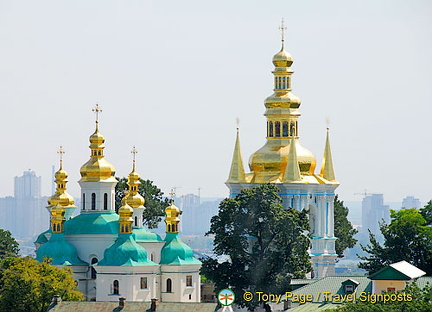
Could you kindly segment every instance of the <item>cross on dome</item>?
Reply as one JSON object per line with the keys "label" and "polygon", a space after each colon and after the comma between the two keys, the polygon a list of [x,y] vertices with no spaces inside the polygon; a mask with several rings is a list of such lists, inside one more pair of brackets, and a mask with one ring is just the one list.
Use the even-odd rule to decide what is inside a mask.
{"label": "cross on dome", "polygon": [[96,107],[91,110],[96,114],[96,123],[98,123],[99,115],[101,112],[102,114],[102,109],[99,108],[99,106],[98,101],[95,106]]}

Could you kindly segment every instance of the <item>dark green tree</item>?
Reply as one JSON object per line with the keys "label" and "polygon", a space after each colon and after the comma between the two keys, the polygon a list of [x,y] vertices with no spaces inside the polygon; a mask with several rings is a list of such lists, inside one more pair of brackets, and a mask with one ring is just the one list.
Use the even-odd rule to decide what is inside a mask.
{"label": "dark green tree", "polygon": [[18,254],[19,250],[17,241],[13,238],[11,232],[7,230],[0,229],[0,263],[5,257],[15,256],[15,258]]}
{"label": "dark green tree", "polygon": [[337,194],[334,199],[334,235],[338,238],[336,241],[335,248],[339,258],[342,258],[344,250],[348,248],[353,248],[358,241],[353,237],[358,231],[352,227],[351,222],[347,218],[349,210],[346,206],[345,208],[343,201],[339,200]]}
{"label": "dark green tree", "polygon": [[369,232],[370,244],[360,247],[370,255],[364,256],[359,256],[359,258],[366,261],[360,263],[359,267],[365,269],[371,274],[392,263],[404,260],[424,271],[430,276],[432,273],[432,228],[427,220],[431,205],[430,201],[426,207],[420,210],[415,208],[407,209],[402,209],[398,211],[391,210],[391,224],[381,223],[380,228],[384,238],[384,244],[382,247],[373,234]]}
{"label": "dark green tree", "polygon": [[[144,210],[143,215],[144,225],[150,229],[156,228],[164,215],[165,208],[169,205],[169,199],[163,197],[164,193],[156,186],[152,183],[154,182],[149,180],[144,180],[140,178],[139,193],[144,197],[145,201],[145,205],[146,209]],[[118,182],[115,189],[115,203],[116,210],[117,212],[121,205],[121,201],[124,196],[124,191],[128,189],[127,178],[117,178]]]}
{"label": "dark green tree", "polygon": [[3,261],[0,268],[0,312],[45,312],[47,309],[54,295],[59,295],[63,300],[72,301],[84,300],[82,293],[77,290],[76,284],[72,276],[72,270],[69,268],[58,268],[52,265],[46,260],[41,263],[30,257],[20,258],[8,258]]}
{"label": "dark green tree", "polygon": [[312,270],[311,264],[309,260],[308,249],[310,245],[310,237],[306,234],[309,229],[307,211],[298,211],[292,208],[283,209],[281,204],[282,200],[278,195],[279,189],[271,184],[264,184],[253,189],[243,190],[233,199],[224,199],[219,206],[219,213],[211,219],[211,226],[209,232],[205,235],[214,235],[214,253],[218,256],[228,256],[228,260],[220,263],[214,258],[209,257],[202,259],[203,263],[201,274],[215,282],[217,291],[229,287],[236,293],[236,302],[251,309],[257,306],[258,301],[245,302],[242,296],[245,291],[263,291],[269,293],[281,293],[288,290],[291,278],[304,278],[306,274]]}

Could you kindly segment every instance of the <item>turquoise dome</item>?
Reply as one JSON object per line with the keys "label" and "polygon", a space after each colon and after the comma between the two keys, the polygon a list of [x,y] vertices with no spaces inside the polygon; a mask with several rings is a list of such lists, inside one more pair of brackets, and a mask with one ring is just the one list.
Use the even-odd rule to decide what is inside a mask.
{"label": "turquoise dome", "polygon": [[155,242],[153,241],[159,242],[163,241],[161,237],[157,234],[152,232],[145,228],[133,228],[132,230],[133,236],[134,234],[135,241],[140,242]]}
{"label": "turquoise dome", "polygon": [[42,262],[44,258],[52,258],[52,265],[89,265],[78,257],[77,249],[71,244],[65,238],[63,233],[52,233],[50,240],[46,243],[40,246],[37,251],[37,255],[36,260]]}
{"label": "turquoise dome", "polygon": [[107,212],[96,212],[82,213],[75,217],[69,220],[64,223],[64,229],[65,235],[86,234],[113,234],[117,235],[119,232],[119,222],[118,224],[119,215],[114,212],[111,211]]}
{"label": "turquoise dome", "polygon": [[51,234],[51,229],[49,229],[44,232],[40,234],[39,235],[36,240],[35,243],[43,244],[47,242],[48,242],[47,234]]}
{"label": "turquoise dome", "polygon": [[195,264],[201,264],[200,261],[193,257],[193,252],[191,248],[181,241],[177,233],[167,233],[165,239],[165,244],[161,251],[161,260],[160,264],[176,265]]}
{"label": "turquoise dome", "polygon": [[104,258],[96,265],[101,266],[147,266],[158,265],[147,258],[147,251],[143,247],[136,243],[133,238],[133,234],[120,234],[115,242],[115,243],[105,250],[104,254]]}

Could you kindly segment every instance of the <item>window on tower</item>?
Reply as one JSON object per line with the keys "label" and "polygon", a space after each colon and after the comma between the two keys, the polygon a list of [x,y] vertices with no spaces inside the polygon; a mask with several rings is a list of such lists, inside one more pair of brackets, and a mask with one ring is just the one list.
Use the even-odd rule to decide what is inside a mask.
{"label": "window on tower", "polygon": [[85,210],[85,193],[83,193],[82,196],[82,210]]}
{"label": "window on tower", "polygon": [[275,135],[276,137],[280,137],[280,123],[281,122],[277,121],[275,123]]}
{"label": "window on tower", "polygon": [[287,137],[288,135],[288,123],[289,122],[285,121],[283,123],[283,137]]}
{"label": "window on tower", "polygon": [[106,193],[104,193],[104,210],[108,210],[108,194]]}
{"label": "window on tower", "polygon": [[96,195],[97,194],[93,193],[91,195],[91,210],[95,210],[96,208]]}
{"label": "window on tower", "polygon": [[269,123],[269,137],[273,137],[274,136],[273,129],[273,123],[271,120]]}

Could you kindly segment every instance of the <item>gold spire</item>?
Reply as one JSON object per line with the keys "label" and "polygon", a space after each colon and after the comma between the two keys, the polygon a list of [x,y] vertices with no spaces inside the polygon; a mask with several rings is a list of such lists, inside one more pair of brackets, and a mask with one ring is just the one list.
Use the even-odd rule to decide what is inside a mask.
{"label": "gold spire", "polygon": [[[180,213],[180,209],[174,205],[174,200],[172,197],[170,201],[170,206],[168,206],[165,210],[166,233],[178,233],[178,224],[180,221],[179,217]],[[173,189],[170,194],[174,194]]]}
{"label": "gold spire", "polygon": [[90,137],[90,142],[91,156],[90,160],[83,165],[80,170],[81,177],[82,177],[80,181],[95,182],[117,182],[114,176],[115,174],[115,168],[112,164],[105,160],[103,151],[105,147],[104,145],[105,139],[103,135],[99,131],[98,126],[99,120],[98,122],[99,115],[102,111],[99,107],[98,102],[93,110],[96,114],[96,128],[94,133]]}
{"label": "gold spire", "polygon": [[129,187],[128,195],[127,193],[126,197],[126,201],[128,205],[135,209],[138,208],[145,208],[144,205],[145,201],[143,197],[139,194],[139,185],[141,184],[140,180],[140,176],[136,171],[136,154],[138,153],[135,147],[136,146],[134,146],[131,152],[133,155],[133,166],[132,171],[128,176],[128,181],[127,183]]}
{"label": "gold spire", "polygon": [[227,179],[226,183],[240,183],[245,182],[245,172],[244,168],[243,163],[240,146],[239,129],[238,125],[237,127],[237,132],[235,145],[233,155],[231,167],[228,180]]}
{"label": "gold spire", "polygon": [[133,221],[132,217],[133,213],[133,207],[129,206],[126,199],[128,195],[125,191],[125,195],[122,200],[122,205],[119,209],[118,212],[119,216],[120,234],[131,234],[132,232],[132,225]]}
{"label": "gold spire", "polygon": [[65,208],[61,205],[58,203],[52,207],[51,212],[51,222],[52,232],[55,233],[63,233],[64,230],[63,225],[65,218],[64,216],[65,212]]}
{"label": "gold spire", "polygon": [[284,25],[284,20],[282,17],[281,26],[278,28],[281,30],[281,34],[282,50],[284,49],[285,34],[285,30],[287,29]]}
{"label": "gold spire", "polygon": [[302,179],[298,162],[297,158],[296,143],[294,138],[292,138],[290,144],[290,148],[289,148],[287,164],[283,178],[283,182],[292,182],[301,181]]}
{"label": "gold spire", "polygon": [[48,200],[49,207],[53,207],[59,203],[62,207],[69,208],[75,208],[74,204],[74,200],[72,196],[68,194],[66,189],[66,185],[68,181],[68,176],[67,171],[63,170],[62,159],[65,152],[61,145],[58,152],[60,160],[60,168],[55,174],[56,191]]}
{"label": "gold spire", "polygon": [[326,140],[324,154],[322,165],[321,169],[320,176],[329,181],[333,182],[337,182],[335,176],[332,157],[329,139],[329,128],[327,128]]}

